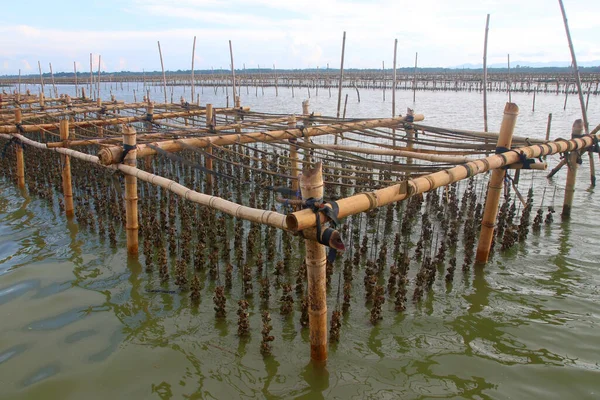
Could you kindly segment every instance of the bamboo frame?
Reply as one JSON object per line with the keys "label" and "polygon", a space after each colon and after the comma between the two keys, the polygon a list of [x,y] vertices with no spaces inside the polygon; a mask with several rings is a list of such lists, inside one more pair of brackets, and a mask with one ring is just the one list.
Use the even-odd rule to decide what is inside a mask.
{"label": "bamboo frame", "polygon": [[[489,183],[484,212],[481,225],[481,230],[476,255],[476,261],[480,263],[486,263],[488,259],[494,232],[500,197],[502,192],[503,182],[506,175],[506,171],[502,169],[494,169],[492,173]],[[497,143],[497,149],[510,149],[512,142],[512,136],[519,111],[517,105],[513,103],[507,103],[504,110],[504,114]]]}
{"label": "bamboo frame", "polygon": [[[71,167],[70,156],[61,154],[62,170],[62,182],[64,202],[64,207],[67,218],[72,218],[74,215],[74,210],[72,186]],[[60,137],[65,147],[67,147],[67,143],[69,139],[69,119],[63,119],[60,123]]]}
{"label": "bamboo frame", "polygon": [[[305,259],[307,270],[308,291],[309,305],[309,322],[311,353],[311,360],[322,363],[326,361],[328,356],[327,345],[327,313],[326,290],[326,259],[325,246],[313,240],[305,239],[306,255]],[[299,184],[303,199],[313,198],[322,200],[324,191],[322,173],[322,163],[317,163],[313,169],[304,169],[299,178]]]}

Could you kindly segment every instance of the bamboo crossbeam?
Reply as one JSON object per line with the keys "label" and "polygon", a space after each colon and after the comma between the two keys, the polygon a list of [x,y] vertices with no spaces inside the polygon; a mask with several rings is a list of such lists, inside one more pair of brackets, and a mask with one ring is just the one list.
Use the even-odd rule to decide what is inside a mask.
{"label": "bamboo crossbeam", "polygon": [[[128,124],[134,122],[146,121],[146,115],[141,116],[119,117],[103,119],[90,120],[74,122],[70,125],[74,128],[83,127],[104,126],[109,125]],[[21,125],[21,131],[15,126],[0,126],[0,133],[16,133],[23,132],[27,133],[36,132],[42,130],[47,130],[51,131],[55,130],[59,130],[59,123],[44,123],[42,124],[35,124]],[[201,108],[197,110],[193,110],[178,112],[170,112],[155,114],[153,114],[153,120],[157,120],[181,117],[197,115],[203,115],[207,112]],[[240,111],[236,109],[230,108],[226,108],[222,109],[217,109],[216,112]]]}
{"label": "bamboo crossbeam", "polygon": [[[302,129],[298,128],[292,129],[221,135],[198,138],[190,138],[152,143],[152,147],[157,147],[168,152],[175,152],[183,150],[190,146],[200,148],[208,147],[213,145],[220,146],[232,144],[277,141],[294,138],[298,138],[341,133],[355,130],[359,130],[380,127],[394,127],[406,121],[404,116],[395,118],[381,119],[342,123],[322,126],[314,126]],[[123,148],[116,147],[105,148],[100,151],[98,155],[102,164],[107,165],[113,164],[119,162],[123,152]],[[146,145],[140,145],[138,148],[138,157],[156,154],[156,150]],[[424,115],[414,115],[414,121],[420,121],[424,119]]]}
{"label": "bamboo crossbeam", "polygon": [[[188,200],[228,214],[232,216],[253,222],[275,227],[280,229],[287,230],[286,221],[286,215],[272,211],[253,208],[241,205],[224,199],[219,197],[197,192],[172,180],[144,171],[132,166],[124,164],[111,165],[107,167],[135,177],[146,182],[159,186],[176,194]],[[97,156],[80,152],[66,148],[48,148],[45,144],[30,139],[20,134],[9,135],[0,133],[0,138],[10,140],[13,136],[18,138],[23,143],[39,149],[49,150],[88,162],[101,165]]]}
{"label": "bamboo crossbeam", "polygon": [[[339,212],[337,217],[342,218],[363,212],[395,202],[403,200],[411,196],[429,191],[492,170],[519,162],[521,151],[526,158],[537,158],[542,156],[583,149],[593,146],[594,138],[600,139],[600,135],[594,134],[571,140],[558,140],[544,144],[521,147],[502,154],[494,155],[451,168],[429,174],[378,190],[362,193],[338,200]],[[316,225],[315,213],[311,210],[301,210],[287,215],[286,221],[288,229],[293,232],[298,232]],[[321,213],[319,215],[322,223],[326,223],[327,217]]]}
{"label": "bamboo crossbeam", "polygon": [[374,155],[382,155],[406,157],[434,162],[440,162],[454,164],[466,163],[470,161],[474,161],[476,159],[462,156],[448,156],[444,155],[428,154],[412,151],[399,150],[376,148],[368,148],[355,146],[339,145],[321,144],[315,147],[327,150],[345,151],[354,153],[358,153]]}

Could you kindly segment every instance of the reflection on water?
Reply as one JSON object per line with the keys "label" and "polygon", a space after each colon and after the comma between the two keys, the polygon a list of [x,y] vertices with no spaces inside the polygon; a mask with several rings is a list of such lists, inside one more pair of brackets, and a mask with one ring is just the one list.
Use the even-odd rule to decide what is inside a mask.
{"label": "reflection on water", "polygon": [[[200,304],[195,308],[169,285],[161,286],[158,276],[146,274],[138,260],[126,256],[124,248],[112,249],[106,243],[50,209],[42,200],[30,198],[5,179],[0,181],[0,398],[40,399],[119,398],[333,398],[594,398],[600,392],[597,335],[600,319],[596,308],[600,300],[598,269],[600,242],[596,231],[600,213],[596,195],[586,191],[590,173],[582,167],[576,193],[573,219],[544,227],[539,235],[531,235],[523,249],[494,257],[485,268],[478,267],[464,275],[459,270],[452,286],[439,279],[420,305],[409,304],[405,313],[395,313],[393,299],[386,295],[382,321],[374,328],[369,322],[369,309],[360,292],[353,296],[349,314],[342,316],[341,342],[331,346],[327,367],[310,364],[308,331],[299,327],[299,308],[289,317],[279,316],[279,293],[272,292],[270,306],[274,336],[273,355],[265,358],[260,354],[260,301],[250,302],[251,338],[239,341],[235,313],[242,289],[235,285],[228,294],[227,319],[215,319],[212,298],[215,283],[204,280]],[[417,93],[417,110],[426,113],[428,124],[481,129],[478,93]],[[544,136],[547,112],[553,112],[553,132],[570,132],[571,121],[578,117],[575,101],[562,111],[563,98],[538,94],[535,114],[522,107],[518,128],[520,135]],[[301,100],[282,89],[278,98],[267,88],[264,95],[242,97],[242,103],[260,111],[299,112]],[[362,103],[348,102],[349,116],[389,116],[390,105],[381,101],[381,92],[361,90]],[[334,114],[336,100],[323,91],[311,100],[311,109],[324,114]],[[505,95],[493,92],[490,96],[490,126],[499,126]],[[205,90],[201,101],[224,106],[224,92]],[[554,206],[559,210],[564,182],[564,170],[549,184],[558,188]],[[600,119],[597,98],[590,98],[591,121]],[[337,284],[333,283],[329,298],[329,311],[335,309]],[[543,172],[532,175],[536,187],[547,185]],[[529,103],[528,94],[512,94],[517,103]],[[117,98],[131,97],[131,90],[125,93],[112,87]],[[399,92],[398,103],[412,105],[408,98]],[[182,88],[175,88],[176,99]]]}

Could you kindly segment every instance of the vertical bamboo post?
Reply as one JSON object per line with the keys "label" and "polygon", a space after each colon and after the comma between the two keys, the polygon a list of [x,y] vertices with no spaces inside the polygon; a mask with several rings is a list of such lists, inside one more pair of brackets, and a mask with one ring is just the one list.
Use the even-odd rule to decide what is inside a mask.
{"label": "vertical bamboo post", "polygon": [[510,54],[508,54],[507,57],[508,72],[507,75],[507,89],[509,97],[509,102],[512,102],[511,90],[510,71]]}
{"label": "vertical bamboo post", "polygon": [[158,45],[159,55],[161,63],[162,74],[163,78],[163,82],[164,100],[165,104],[167,104],[167,91],[166,78],[163,60],[161,48],[160,43],[161,42],[157,41]]}
{"label": "vertical bamboo post", "polygon": [[[125,175],[125,190],[126,212],[126,233],[128,254],[133,255],[138,255],[138,202],[137,177],[130,175]],[[131,148],[123,160],[124,164],[136,167],[137,150],[135,149],[136,143],[136,130],[131,125],[123,125],[123,140],[124,146]]]}
{"label": "vertical bamboo post", "polygon": [[[569,218],[571,214],[572,204],[574,196],[577,171],[579,165],[577,162],[580,152],[576,150],[569,152],[567,159],[567,169],[568,167],[567,175],[564,198],[563,207],[561,217],[565,218]],[[584,130],[584,123],[582,119],[578,119],[573,123],[571,139],[581,137]]]}
{"label": "vertical bamboo post", "polygon": [[418,52],[416,52],[415,55],[414,78],[413,76],[413,104],[416,100],[416,95],[417,77],[417,68],[418,56]]}
{"label": "vertical bamboo post", "polygon": [[[495,226],[499,203],[506,171],[503,169],[499,168],[493,170],[489,183],[486,202],[482,222],[480,235],[476,255],[476,262],[482,263],[486,263],[488,259]],[[519,110],[518,106],[513,103],[507,103],[504,110],[504,116],[502,121],[497,143],[496,151],[501,152],[511,148],[513,133]]]}
{"label": "vertical bamboo post", "polygon": [[44,93],[44,85],[43,76],[41,68],[41,64],[39,60],[38,61],[38,67],[40,75],[41,93]]}
{"label": "vertical bamboo post", "polygon": [[[289,140],[290,144],[290,174],[292,177],[292,183],[291,181],[292,190],[296,193],[299,187],[298,182],[298,152],[297,139],[293,138]],[[293,130],[296,126],[296,116],[290,116],[288,120],[288,127]],[[304,101],[303,104],[304,107]]]}
{"label": "vertical bamboo post", "polygon": [[547,124],[546,135],[545,140],[548,141],[550,137],[551,126],[552,118],[552,113],[549,113],[548,116]]}
{"label": "vertical bamboo post", "polygon": [[[343,35],[342,50],[341,54],[341,58],[340,75],[338,89],[337,115],[338,120],[340,116],[341,100],[342,95],[343,79],[344,58],[345,50],[346,32],[344,30]],[[335,140],[337,144],[337,135]]]}
{"label": "vertical bamboo post", "polygon": [[[102,125],[98,125],[97,127],[97,131],[98,137],[104,137],[104,128]],[[98,95],[97,100],[97,105],[98,107],[102,107],[102,100]],[[98,120],[102,119],[102,115],[99,111],[96,115]]]}
{"label": "vertical bamboo post", "polygon": [[532,108],[532,112],[536,111],[535,110],[535,104],[536,96],[536,92],[534,91],[533,95]]}
{"label": "vertical bamboo post", "polygon": [[[211,131],[214,129],[213,120],[213,104],[206,104],[206,125]],[[205,168],[211,172],[213,168],[212,150],[212,146],[208,146],[206,149],[205,162]],[[211,173],[207,173],[206,178],[206,184],[211,187],[213,183],[213,177]]]}
{"label": "vertical bamboo post", "polygon": [[192,55],[191,76],[191,97],[190,103],[191,105],[194,101],[195,97],[195,85],[194,72],[194,68],[196,41],[196,36],[194,36],[193,45]]}
{"label": "vertical bamboo post", "polygon": [[[396,67],[397,53],[397,49],[398,39],[395,39],[394,42],[393,64],[393,72],[392,93],[392,117],[394,118],[395,117],[396,107],[395,109],[396,103],[396,86],[397,72]],[[394,140],[394,147],[395,145],[395,138]]]}
{"label": "vertical bamboo post", "polygon": [[[23,148],[19,141],[16,146],[16,168],[17,184],[19,188],[25,188],[25,180],[24,163],[24,159]],[[15,124],[22,124],[22,114],[20,108],[15,108]]]}
{"label": "vertical bamboo post", "polygon": [[75,61],[73,62],[74,68],[75,86],[75,97],[78,97],[78,91],[79,93],[78,87],[77,70],[76,66],[76,62]]}
{"label": "vertical bamboo post", "polygon": [[232,43],[230,39],[229,41],[230,57],[231,61],[232,79],[232,92],[234,100],[234,102],[237,95],[236,94],[236,80],[234,64],[233,52],[232,47]]}
{"label": "vertical bamboo post", "polygon": [[58,92],[55,83],[54,74],[53,76],[53,71],[51,63],[49,63],[49,67],[50,71],[52,85],[53,87],[54,97],[57,98],[58,98]]}
{"label": "vertical bamboo post", "polygon": [[385,103],[385,92],[386,88],[385,63],[386,62],[382,61],[382,88],[383,100]]}
{"label": "vertical bamboo post", "polygon": [[[70,162],[70,156],[61,154],[62,168],[62,181],[65,213],[68,219],[74,217],[74,211],[72,187],[71,169]],[[63,142],[63,147],[68,148],[67,142],[69,138],[69,120],[66,118],[60,121],[59,132],[60,130],[60,137]]]}
{"label": "vertical bamboo post", "polygon": [[484,42],[483,65],[483,91],[484,125],[484,132],[488,132],[487,104],[487,50],[488,38],[489,26],[490,14],[487,14],[485,32]]}
{"label": "vertical bamboo post", "polygon": [[90,63],[89,61],[90,69],[90,73],[89,90],[90,98],[93,98],[93,96],[95,92],[93,89],[93,56],[91,52],[90,55]]}
{"label": "vertical bamboo post", "polygon": [[97,87],[97,99],[99,99],[101,98],[100,94],[101,84],[101,55],[99,55],[98,58],[98,66],[97,83],[96,81]]}
{"label": "vertical bamboo post", "polygon": [[[313,240],[305,239],[306,256],[305,260],[307,268],[308,293],[309,305],[309,324],[311,351],[311,360],[318,362],[325,362],[327,359],[327,314],[326,291],[326,259],[325,246]],[[324,191],[323,186],[322,165],[319,161],[312,170],[307,163],[299,178],[299,183],[303,199],[322,199]]]}
{"label": "vertical bamboo post", "polygon": [[[20,102],[21,86],[21,69],[19,69],[18,85],[17,98],[17,102]],[[588,101],[589,99],[589,89],[588,91]],[[586,106],[587,108],[587,105]]]}

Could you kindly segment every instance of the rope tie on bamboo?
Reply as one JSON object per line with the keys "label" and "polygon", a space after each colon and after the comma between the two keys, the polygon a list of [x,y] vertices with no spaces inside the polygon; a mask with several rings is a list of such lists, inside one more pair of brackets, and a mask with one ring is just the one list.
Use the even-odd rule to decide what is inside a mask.
{"label": "rope tie on bamboo", "polygon": [[595,135],[591,135],[592,142],[591,151],[596,153],[600,153],[600,143],[598,139]]}
{"label": "rope tie on bamboo", "polygon": [[[339,223],[338,217],[339,209],[338,204],[334,201],[327,203],[332,207],[326,207],[322,198],[315,199],[317,198],[310,198],[306,199],[304,208],[309,208],[316,214],[316,225],[317,241],[321,244],[330,247],[329,251],[327,255],[327,261],[332,264],[335,260],[337,255],[337,249],[331,248],[329,244],[336,227]],[[331,227],[328,227],[323,230],[321,225],[320,216],[321,211],[327,217],[330,222]]]}
{"label": "rope tie on bamboo", "polygon": [[131,145],[123,143],[123,153],[120,162],[122,164],[126,157],[129,152],[136,149],[138,147],[135,145]]}

